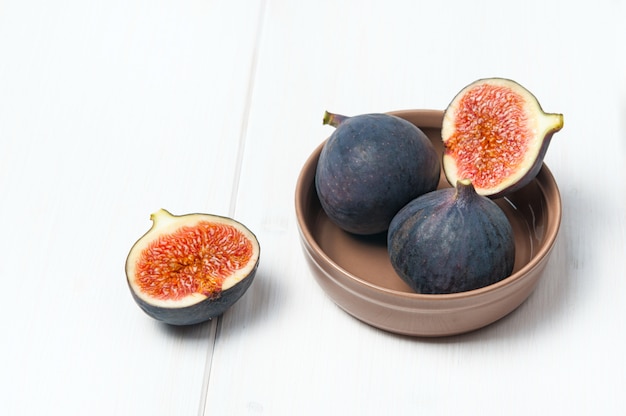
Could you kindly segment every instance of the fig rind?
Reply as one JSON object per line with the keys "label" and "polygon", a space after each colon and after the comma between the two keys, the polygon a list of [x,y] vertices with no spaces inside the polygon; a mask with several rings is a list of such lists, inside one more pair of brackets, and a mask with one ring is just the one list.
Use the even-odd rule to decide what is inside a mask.
{"label": "fig rind", "polygon": [[149,316],[159,321],[172,325],[181,326],[192,325],[208,321],[221,315],[239,300],[249,288],[253,281],[258,267],[258,262],[249,275],[234,286],[221,292],[220,296],[216,298],[207,298],[192,305],[180,308],[176,307],[169,308],[155,305],[150,303],[139,297],[135,291],[131,290],[133,298],[142,310]]}
{"label": "fig rind", "polygon": [[316,169],[315,186],[322,207],[328,218],[340,228],[353,234],[370,235],[386,231],[394,214],[409,201],[422,194],[436,189],[440,175],[440,160],[432,143],[420,129],[408,121],[392,115],[379,113],[365,114],[349,117],[326,112],[323,122],[336,128],[324,144]]}
{"label": "fig rind", "polygon": [[471,179],[477,193],[492,198],[499,198],[517,190],[528,184],[538,174],[554,133],[563,128],[563,114],[544,112],[535,96],[517,82],[503,78],[486,78],[475,81],[464,88],[454,97],[444,113],[441,134],[444,145],[444,151],[442,163],[444,174],[449,183],[454,186],[458,179]]}
{"label": "fig rind", "polygon": [[[125,269],[128,285],[134,300],[143,311],[154,319],[173,325],[192,325],[212,319],[222,314],[243,296],[252,283],[258,268],[260,256],[260,246],[256,237],[247,227],[231,218],[209,214],[191,214],[176,216],[162,209],[150,215],[154,225],[132,246],[126,261]],[[182,297],[174,298],[153,295],[144,290],[136,277],[138,268],[144,252],[157,240],[170,238],[182,229],[194,228],[206,223],[222,225],[236,229],[250,244],[251,252],[243,266],[228,272],[225,276],[216,277],[210,276],[213,282],[209,293],[189,293]],[[174,242],[171,251],[176,251],[180,248]],[[176,260],[177,253],[169,253]]]}
{"label": "fig rind", "polygon": [[509,276],[513,270],[515,259],[515,243],[511,224],[501,208],[492,200],[476,193],[470,181],[458,181],[456,188],[443,188],[416,198],[399,211],[390,224],[387,238],[389,258],[395,271],[415,292],[425,294],[445,294],[469,291],[493,284]]}

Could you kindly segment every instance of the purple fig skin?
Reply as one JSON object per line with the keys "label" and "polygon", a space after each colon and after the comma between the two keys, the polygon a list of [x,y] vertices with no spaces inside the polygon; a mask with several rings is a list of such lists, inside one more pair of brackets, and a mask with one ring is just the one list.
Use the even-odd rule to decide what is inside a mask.
{"label": "purple fig skin", "polygon": [[340,228],[350,233],[361,235],[372,235],[386,231],[393,216],[408,202],[418,196],[436,189],[440,176],[440,159],[430,139],[417,127],[404,119],[386,114],[367,114],[349,117],[327,113],[323,122],[337,127],[322,148],[316,169],[315,186],[322,207],[328,218]]}
{"label": "purple fig skin", "polygon": [[255,277],[258,267],[258,263],[256,264],[250,275],[234,286],[221,292],[219,296],[215,298],[208,298],[196,304],[181,308],[167,308],[153,305],[140,298],[131,288],[131,293],[135,301],[142,310],[149,316],[154,319],[170,325],[179,326],[195,325],[212,319],[221,315],[241,298],[251,285]]}
{"label": "purple fig skin", "polygon": [[469,181],[459,181],[456,188],[445,188],[420,196],[408,204],[392,219],[387,236],[389,257],[394,270],[415,292],[425,294],[447,294],[469,291],[493,284],[509,276],[513,270],[515,259],[515,244],[512,227],[505,214],[495,202],[488,198],[477,194]]}

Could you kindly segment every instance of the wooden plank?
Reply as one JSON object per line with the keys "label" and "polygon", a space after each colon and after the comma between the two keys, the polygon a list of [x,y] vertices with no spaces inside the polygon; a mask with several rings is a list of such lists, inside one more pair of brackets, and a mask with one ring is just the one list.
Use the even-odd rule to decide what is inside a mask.
{"label": "wooden plank", "polygon": [[125,282],[124,260],[132,244],[150,227],[149,214],[162,207],[176,214],[200,211],[226,215],[232,212],[232,193],[239,176],[242,121],[247,107],[248,89],[259,6],[249,1],[215,1],[1,2],[0,9],[0,191],[3,201],[0,205],[3,299],[0,305],[4,322],[1,365],[3,386],[0,403],[1,414],[130,415],[196,414],[202,406],[206,365],[210,362],[216,326],[210,323],[188,328],[170,328],[153,321],[134,304]]}
{"label": "wooden plank", "polygon": [[[263,246],[259,276],[245,297],[222,317],[207,395],[206,414],[379,414],[410,415],[573,413],[620,414],[625,408],[618,392],[626,388],[623,329],[624,303],[619,298],[626,284],[616,273],[622,269],[625,245],[623,184],[617,178],[624,178],[623,109],[625,58],[619,53],[624,6],[611,1],[595,3],[593,8],[533,1],[518,9],[502,8],[500,2],[490,1],[480,7],[464,2],[353,2],[322,1],[298,3],[276,0],[268,2],[263,28],[241,180],[235,214],[256,232]],[[299,170],[308,155],[332,130],[320,124],[324,109],[349,115],[409,108],[444,108],[458,90],[474,79],[499,75],[517,80],[537,94],[546,110],[565,113],[565,128],[555,140],[546,159],[559,183],[564,201],[564,220],[557,249],[535,294],[513,314],[496,324],[472,334],[445,339],[423,340],[390,335],[356,321],[334,306],[312,279],[299,246],[292,195]]]}

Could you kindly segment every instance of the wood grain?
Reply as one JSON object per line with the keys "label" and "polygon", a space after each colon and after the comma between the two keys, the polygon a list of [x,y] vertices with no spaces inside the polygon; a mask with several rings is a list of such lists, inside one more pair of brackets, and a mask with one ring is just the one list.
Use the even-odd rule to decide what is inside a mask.
{"label": "wood grain", "polygon": [[[129,415],[323,415],[357,414],[432,415],[623,414],[626,366],[625,292],[626,180],[626,57],[623,48],[626,3],[607,0],[563,3],[532,0],[512,9],[492,0],[477,5],[454,0],[436,2],[320,0],[313,2],[258,0],[60,2],[0,0],[0,274],[4,296],[0,308],[4,323],[0,359],[0,414]],[[484,330],[452,338],[425,340],[392,335],[358,322],[334,305],[315,283],[300,247],[293,201],[296,178],[305,159],[333,129],[321,123],[324,110],[350,115],[413,108],[443,109],[458,90],[476,78],[498,75],[514,79],[536,94],[546,111],[564,113],[566,127],[554,137],[546,161],[560,186],[564,208],[560,236],[543,278],[534,294],[514,313]],[[171,328],[152,321],[133,304],[122,269],[130,245],[150,227],[149,214],[162,207],[174,213],[205,212],[236,217],[256,233],[262,246],[258,277],[244,297],[218,320],[189,328]]]}

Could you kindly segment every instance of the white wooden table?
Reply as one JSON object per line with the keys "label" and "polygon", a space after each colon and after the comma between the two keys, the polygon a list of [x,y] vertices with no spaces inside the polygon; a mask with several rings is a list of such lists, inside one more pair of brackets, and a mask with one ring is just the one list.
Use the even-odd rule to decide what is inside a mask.
{"label": "white wooden table", "polygon": [[[508,6],[499,1],[470,2],[225,0],[161,1],[0,0],[0,258],[2,337],[0,345],[0,415],[433,415],[626,414],[626,280],[624,276],[626,248],[626,1],[562,2],[532,0]],[[545,110],[565,114],[565,127],[554,139],[545,159],[560,186],[564,206],[561,232],[545,275],[535,293],[517,311],[492,326],[463,336],[428,340],[396,336],[368,326],[342,312],[315,283],[299,245],[293,198],[296,178],[307,156],[332,130],[321,123],[324,109],[349,115],[413,108],[443,109],[457,92],[474,79],[499,75],[517,80],[537,95]],[[149,214],[163,207],[176,214],[207,212],[234,217],[256,232],[263,249],[257,278],[245,296],[218,320],[187,328],[172,328],[153,321],[134,304],[125,282],[124,261],[131,244],[150,227]]]}

